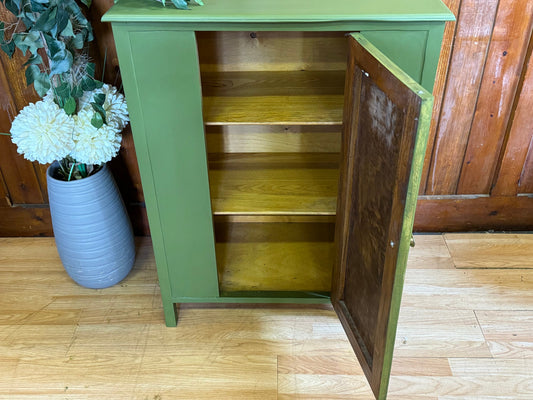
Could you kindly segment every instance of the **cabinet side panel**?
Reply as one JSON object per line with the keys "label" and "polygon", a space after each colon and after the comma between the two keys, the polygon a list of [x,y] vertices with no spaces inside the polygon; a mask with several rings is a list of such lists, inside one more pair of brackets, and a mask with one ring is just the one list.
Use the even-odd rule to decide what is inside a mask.
{"label": "cabinet side panel", "polygon": [[195,37],[193,31],[169,32],[150,31],[138,32],[130,30],[124,37],[129,47],[129,55],[119,50],[120,58],[129,58],[132,68],[130,77],[124,74],[125,87],[132,114],[132,127],[136,147],[139,153],[139,164],[144,187],[161,288],[168,287],[170,297],[218,297],[214,242],[202,114],[200,78]]}
{"label": "cabinet side panel", "polygon": [[410,30],[370,31],[364,30],[360,32],[391,60],[417,82],[421,83],[424,70],[424,63],[427,45],[428,35],[428,30]]}

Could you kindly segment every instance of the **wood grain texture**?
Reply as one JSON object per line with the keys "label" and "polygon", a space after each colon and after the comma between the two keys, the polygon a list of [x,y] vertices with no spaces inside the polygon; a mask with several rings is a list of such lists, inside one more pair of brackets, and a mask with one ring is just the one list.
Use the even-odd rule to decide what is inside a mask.
{"label": "wood grain texture", "polygon": [[[435,142],[440,114],[443,103],[445,90],[448,77],[448,70],[454,43],[455,36],[455,32],[457,25],[457,21],[447,21],[445,27],[445,29],[442,41],[441,50],[433,92],[434,99],[433,116],[431,123],[428,139],[427,149],[423,167],[421,183],[419,192],[421,195],[426,192],[426,188],[433,149]],[[457,18],[461,0],[444,0],[444,2]]]}
{"label": "wood grain texture", "polygon": [[203,96],[242,96],[265,95],[302,95],[325,94],[343,94],[345,71],[311,71],[302,70],[298,71],[257,71],[205,72],[201,74]]}
{"label": "wood grain texture", "polygon": [[3,177],[1,173],[0,174],[0,207],[7,207],[11,205],[11,200],[8,194],[6,185]]}
{"label": "wood grain texture", "polygon": [[215,215],[233,214],[245,215],[334,215],[337,198],[338,166],[338,156],[334,154],[308,154],[304,153],[290,154],[229,154],[218,157],[211,156],[209,174],[212,208]]}
{"label": "wood grain texture", "polygon": [[278,223],[238,223],[236,224],[217,224],[215,230],[218,275],[220,290],[224,292],[253,291],[293,291],[330,292],[334,247],[333,240],[334,224],[321,223],[286,224]]}
{"label": "wood grain texture", "polygon": [[533,169],[526,162],[528,152],[533,144],[533,130],[531,122],[531,111],[533,107],[533,40],[531,40],[527,60],[524,66],[523,79],[517,98],[517,102],[515,110],[499,168],[496,180],[491,195],[496,196],[506,196],[515,195],[518,193],[533,193],[533,187],[530,183],[533,179]]}
{"label": "wood grain texture", "polygon": [[409,250],[409,265],[411,269],[426,268],[429,266],[434,269],[439,268],[446,269],[453,268],[453,263],[451,263],[450,253],[442,235],[414,235],[415,246]]}
{"label": "wood grain texture", "polygon": [[308,95],[302,96],[266,96],[232,97],[227,96],[215,97],[203,97],[203,105],[204,121],[206,125],[246,124],[293,125],[340,125],[342,121],[342,113],[343,95]]}
{"label": "wood grain texture", "polygon": [[482,78],[476,107],[457,189],[457,194],[486,194],[490,193],[502,146],[507,133],[507,127],[520,78],[533,28],[533,2],[526,0],[501,0],[499,3]]}
{"label": "wood grain texture", "polygon": [[377,398],[381,399],[385,397],[391,356],[386,348],[389,330],[395,330],[395,317],[391,317],[394,307],[393,287],[398,276],[402,276],[404,267],[399,260],[402,223],[408,206],[406,201],[417,134],[417,121],[423,117],[421,113],[422,101],[397,70],[380,56],[379,52],[361,35],[348,37],[350,42],[348,77],[345,90],[346,94],[343,139],[346,148],[342,153],[339,193],[339,203],[337,211],[337,256],[334,274],[333,304],[347,332],[350,341]]}
{"label": "wood grain texture", "polygon": [[51,223],[50,212],[47,207],[38,207],[34,208],[30,207],[0,207],[0,228],[1,236],[5,237],[26,236],[52,236],[53,234]]}
{"label": "wood grain texture", "polygon": [[459,12],[453,50],[448,75],[448,79],[435,140],[426,188],[426,195],[442,195],[455,193],[470,129],[479,93],[479,89],[495,17],[498,4],[498,0],[462,0]]}
{"label": "wood grain texture", "polygon": [[515,197],[509,196],[479,197],[447,196],[443,197],[435,196],[424,196],[417,201],[417,212],[415,216],[415,231],[424,232],[457,232],[466,231],[499,230],[503,231],[510,230],[527,231],[533,229],[533,197],[527,196],[519,196]]}
{"label": "wood grain texture", "polygon": [[[526,269],[533,269],[533,236],[526,236],[515,234],[495,234],[487,233],[485,234],[446,234],[444,237],[450,253],[454,259],[456,268],[503,268]],[[513,250],[512,257],[506,252]],[[508,260],[511,258],[514,261],[511,265]]]}
{"label": "wood grain texture", "polygon": [[520,192],[526,194],[533,194],[533,172],[532,174],[533,168],[533,138],[529,145],[526,159],[524,163],[522,172],[520,178]]}
{"label": "wood grain texture", "polygon": [[[151,243],[148,238],[137,238],[137,261],[132,272],[122,284],[103,290],[84,289],[73,283],[62,268],[52,238],[0,239],[0,351],[2,355],[0,366],[0,398],[10,399],[94,400],[112,397],[119,400],[143,399],[270,399],[371,400],[373,396],[333,310],[327,306],[188,305],[182,307],[180,325],[175,328],[165,328]],[[451,281],[448,269],[436,268],[429,262],[407,272],[404,300],[423,293],[429,300],[437,289],[441,301],[430,303],[422,300],[402,306],[388,400],[530,400],[533,396],[531,366],[533,350],[531,299],[516,297],[517,311],[500,309],[498,305],[517,282],[517,269],[500,270],[498,275],[466,275],[460,270]],[[420,235],[417,244],[419,251],[430,252],[436,241],[435,236]],[[464,295],[462,311],[449,308],[461,290]],[[492,308],[482,311],[475,308],[484,298]],[[533,279],[522,282],[525,291],[533,292]],[[507,254],[509,264],[514,264],[511,242]],[[487,247],[495,239],[482,235]],[[424,286],[419,279],[423,272],[429,284]],[[445,281],[446,289],[434,286]]]}
{"label": "wood grain texture", "polygon": [[286,126],[270,125],[224,125],[220,126],[206,126],[206,144],[208,152],[213,153],[259,153],[263,152],[278,153],[293,153],[297,152],[308,153],[312,152],[321,153],[340,153],[341,127],[333,125],[318,126],[308,125],[303,126],[293,125]]}
{"label": "wood grain texture", "polygon": [[346,69],[347,45],[343,32],[248,32],[243,32],[197,32],[197,39],[202,72],[218,71],[313,71],[342,70]]}
{"label": "wood grain texture", "polygon": [[[11,141],[9,136],[0,135],[0,170],[3,176],[6,188],[12,202],[16,204],[43,204],[44,200],[42,189],[34,165],[17,153],[16,146]],[[38,98],[32,87],[26,87],[26,81],[23,64],[27,59],[17,50],[11,59],[0,50],[0,133],[8,133],[11,128],[11,122],[21,109],[25,107],[28,103],[36,101]],[[0,20],[6,21],[10,19],[3,5],[0,5]]]}

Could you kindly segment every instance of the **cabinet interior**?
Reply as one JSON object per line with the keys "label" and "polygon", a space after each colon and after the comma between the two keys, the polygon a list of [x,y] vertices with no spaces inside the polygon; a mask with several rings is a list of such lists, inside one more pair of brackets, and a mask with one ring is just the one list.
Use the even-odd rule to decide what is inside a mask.
{"label": "cabinet interior", "polygon": [[346,40],[342,32],[197,32],[197,38],[202,82],[204,119],[208,154],[211,200],[214,217],[218,276],[220,293],[251,292],[301,292],[322,293],[330,291],[332,267],[334,260],[334,237],[339,171],[344,83],[347,55]]}

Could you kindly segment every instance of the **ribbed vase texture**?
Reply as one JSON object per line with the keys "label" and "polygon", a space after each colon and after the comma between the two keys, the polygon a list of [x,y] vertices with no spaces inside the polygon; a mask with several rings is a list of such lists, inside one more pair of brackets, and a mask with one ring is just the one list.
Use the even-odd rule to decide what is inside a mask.
{"label": "ribbed vase texture", "polygon": [[54,172],[59,166],[57,162],[48,167],[47,182],[52,223],[57,249],[65,270],[74,281],[84,287],[97,289],[112,286],[124,279],[132,268],[135,257],[134,237],[129,219],[123,202],[115,182],[106,165],[94,175],[84,179],[67,182],[53,178]]}

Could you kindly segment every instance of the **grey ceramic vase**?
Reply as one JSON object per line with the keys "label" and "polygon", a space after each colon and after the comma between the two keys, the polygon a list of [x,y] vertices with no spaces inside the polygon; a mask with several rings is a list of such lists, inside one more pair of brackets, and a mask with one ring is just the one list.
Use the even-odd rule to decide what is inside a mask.
{"label": "grey ceramic vase", "polygon": [[95,174],[83,179],[68,182],[53,178],[59,166],[56,161],[47,169],[47,183],[52,223],[57,249],[65,270],[74,281],[83,287],[98,289],[115,285],[126,277],[132,268],[135,257],[134,237],[130,222],[123,202],[115,182],[108,168],[104,165],[102,169]]}

